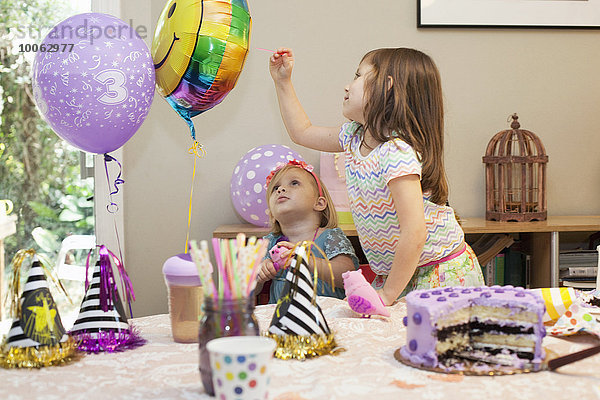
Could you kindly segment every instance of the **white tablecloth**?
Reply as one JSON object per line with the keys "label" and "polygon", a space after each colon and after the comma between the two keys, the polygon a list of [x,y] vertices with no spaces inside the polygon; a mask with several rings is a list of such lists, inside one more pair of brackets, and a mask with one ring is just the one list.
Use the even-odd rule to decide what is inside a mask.
{"label": "white tablecloth", "polygon": [[[362,319],[352,312],[344,301],[328,298],[318,298],[331,328],[335,331],[338,343],[347,350],[337,356],[326,356],[301,362],[296,360],[273,360],[270,399],[283,400],[414,399],[533,399],[537,400],[560,399],[600,399],[600,354],[561,368],[556,372],[542,372],[503,376],[462,376],[438,374],[405,366],[394,359],[393,352],[404,343],[406,332],[401,320],[406,312],[404,303],[395,304],[390,319]],[[156,315],[132,320],[149,343],[140,348],[120,353],[89,355],[67,366],[45,368],[38,370],[0,370],[0,400],[31,399],[211,399],[203,391],[198,370],[198,344],[180,344],[172,342],[169,315]],[[545,338],[544,347],[560,355],[585,348],[597,342],[597,338],[587,335],[578,335],[567,340],[551,337]],[[274,307],[270,305],[257,307],[256,313],[262,331],[267,329]]]}

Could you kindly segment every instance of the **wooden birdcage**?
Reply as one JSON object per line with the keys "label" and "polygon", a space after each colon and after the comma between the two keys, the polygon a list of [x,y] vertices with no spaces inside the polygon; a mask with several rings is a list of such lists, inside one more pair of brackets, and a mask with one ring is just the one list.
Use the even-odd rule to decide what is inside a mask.
{"label": "wooden birdcage", "polygon": [[538,136],[531,131],[520,129],[517,113],[512,115],[511,129],[499,132],[489,141],[483,161],[485,165],[486,177],[486,220],[507,221],[521,221],[546,220],[547,216],[546,189],[546,165],[548,161],[544,146]]}

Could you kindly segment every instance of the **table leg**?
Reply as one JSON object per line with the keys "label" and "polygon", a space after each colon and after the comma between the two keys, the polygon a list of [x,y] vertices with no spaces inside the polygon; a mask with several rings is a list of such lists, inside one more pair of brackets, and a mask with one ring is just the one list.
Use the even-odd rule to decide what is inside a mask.
{"label": "table leg", "polygon": [[559,232],[555,231],[551,232],[550,251],[550,287],[559,287]]}

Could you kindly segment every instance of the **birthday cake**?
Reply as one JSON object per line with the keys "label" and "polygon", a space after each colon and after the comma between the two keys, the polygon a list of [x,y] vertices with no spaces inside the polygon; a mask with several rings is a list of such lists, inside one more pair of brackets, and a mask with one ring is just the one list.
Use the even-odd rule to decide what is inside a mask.
{"label": "birthday cake", "polygon": [[542,345],[542,340],[546,333],[542,320],[545,310],[544,300],[524,288],[508,286],[482,287],[453,287],[411,291],[406,297],[407,315],[403,322],[407,329],[405,346],[400,349],[401,356],[412,363],[425,367],[458,369],[472,364],[508,366],[518,369],[527,369],[538,370],[545,355]]}

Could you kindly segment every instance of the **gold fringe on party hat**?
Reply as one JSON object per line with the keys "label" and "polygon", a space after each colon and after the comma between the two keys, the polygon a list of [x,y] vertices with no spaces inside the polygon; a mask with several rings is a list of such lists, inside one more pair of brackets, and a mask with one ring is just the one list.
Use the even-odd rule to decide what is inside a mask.
{"label": "gold fringe on party hat", "polygon": [[[306,241],[296,245],[289,259],[289,269],[285,276],[286,282],[282,292],[282,296],[278,302],[267,335],[277,341],[276,357],[282,359],[302,359],[329,354],[336,354],[344,350],[338,347],[320,307],[316,302],[317,274],[318,269],[314,268],[314,281],[308,267],[308,262],[311,258],[311,251],[313,245],[327,258],[313,242]],[[333,273],[331,275],[333,288]]]}
{"label": "gold fringe on party hat", "polygon": [[[7,368],[38,368],[66,363],[75,359],[78,355],[76,342],[66,333],[46,279],[46,274],[52,279],[56,286],[66,293],[59,281],[54,278],[32,249],[18,251],[12,262],[13,274],[9,289],[10,301],[10,314],[13,319],[11,327],[0,348],[0,366]],[[23,262],[30,255],[32,261],[27,280],[21,294],[20,285],[20,273]]]}

